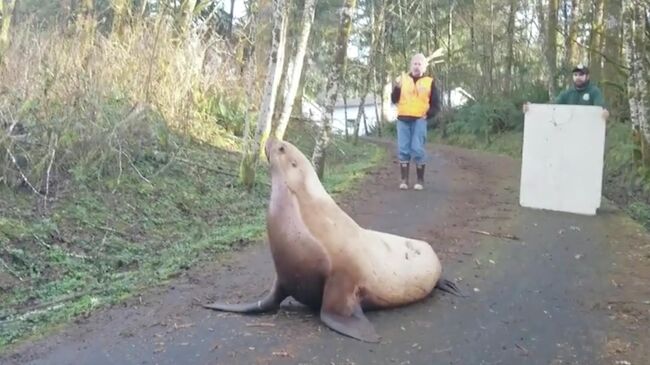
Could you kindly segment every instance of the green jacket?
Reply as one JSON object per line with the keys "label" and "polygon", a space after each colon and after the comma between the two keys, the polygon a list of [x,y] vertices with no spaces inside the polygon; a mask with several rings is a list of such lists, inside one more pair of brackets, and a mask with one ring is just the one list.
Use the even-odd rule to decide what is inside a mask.
{"label": "green jacket", "polygon": [[556,104],[587,105],[593,105],[600,106],[604,108],[606,107],[602,93],[599,88],[588,81],[584,88],[578,89],[574,86],[567,89],[557,96],[554,102]]}

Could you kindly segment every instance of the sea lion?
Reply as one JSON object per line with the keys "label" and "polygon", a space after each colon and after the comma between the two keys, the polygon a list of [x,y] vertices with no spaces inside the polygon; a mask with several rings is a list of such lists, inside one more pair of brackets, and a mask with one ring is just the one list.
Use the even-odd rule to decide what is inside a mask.
{"label": "sea lion", "polygon": [[362,228],[336,204],[321,183],[311,163],[300,150],[290,143],[270,137],[265,146],[271,177],[271,194],[267,214],[267,234],[276,274],[272,287],[264,298],[256,302],[240,304],[214,303],[203,307],[223,311],[245,313],[259,313],[277,309],[285,298],[290,296],[305,305],[319,311],[322,322],[333,330],[356,339],[368,342],[378,342],[380,338],[363,311],[401,306],[421,300],[432,294],[434,287],[456,295],[461,295],[454,283],[441,278],[441,264],[433,249],[427,242]]}

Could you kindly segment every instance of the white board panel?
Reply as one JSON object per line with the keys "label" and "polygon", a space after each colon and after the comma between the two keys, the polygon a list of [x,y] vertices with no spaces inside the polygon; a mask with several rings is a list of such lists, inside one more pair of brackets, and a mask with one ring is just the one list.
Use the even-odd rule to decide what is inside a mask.
{"label": "white board panel", "polygon": [[606,126],[602,114],[602,108],[597,106],[560,105],[553,104],[530,104],[529,109],[525,116],[523,141],[520,192],[520,205],[525,207],[589,215],[594,215],[601,204],[602,182]]}

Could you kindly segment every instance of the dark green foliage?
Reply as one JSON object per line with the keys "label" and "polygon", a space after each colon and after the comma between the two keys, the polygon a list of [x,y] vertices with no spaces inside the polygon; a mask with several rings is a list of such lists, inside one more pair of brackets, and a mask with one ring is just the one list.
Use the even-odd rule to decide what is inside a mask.
{"label": "dark green foliage", "polygon": [[489,137],[489,135],[502,133],[508,131],[521,130],[523,126],[523,112],[515,106],[513,102],[501,99],[494,99],[483,102],[471,102],[457,110],[456,112],[445,115],[448,128],[446,129],[450,133],[463,133]]}

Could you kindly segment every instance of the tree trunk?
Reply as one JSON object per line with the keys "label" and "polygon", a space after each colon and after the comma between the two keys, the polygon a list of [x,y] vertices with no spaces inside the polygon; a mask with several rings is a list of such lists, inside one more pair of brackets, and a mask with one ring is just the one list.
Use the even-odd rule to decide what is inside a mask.
{"label": "tree trunk", "polygon": [[124,27],[126,26],[127,20],[130,16],[131,5],[131,1],[125,0],[111,0],[111,6],[113,10],[113,15],[112,32],[116,34],[120,37],[123,35]]}
{"label": "tree trunk", "polygon": [[234,12],[235,0],[231,0],[230,5],[231,5],[230,9],[229,20],[228,37],[232,37],[232,33],[234,20]]}
{"label": "tree trunk", "polygon": [[273,26],[271,40],[271,47],[268,61],[267,74],[265,82],[263,101],[259,112],[255,134],[244,152],[240,170],[241,181],[248,190],[252,189],[255,181],[255,171],[260,157],[264,158],[265,156],[263,147],[267,140],[271,131],[273,111],[281,72],[284,61],[284,45],[286,41],[286,30],[287,26],[286,5],[285,0],[273,0]]}
{"label": "tree trunk", "polygon": [[331,129],[331,120],[329,116],[332,114],[336,101],[341,78],[345,71],[347,60],[347,48],[353,13],[356,7],[356,0],[344,0],[343,8],[341,14],[339,31],[333,63],[328,76],[326,91],[327,95],[326,106],[321,128],[312,157],[312,162],[319,178],[323,180],[326,158],[326,151],[329,144]]}
{"label": "tree trunk", "polygon": [[[447,93],[447,100],[449,104],[446,106],[450,107],[451,95],[450,76],[452,45],[453,23],[453,4],[451,0],[450,1],[449,16],[447,38],[447,53],[446,51],[447,56],[446,69],[445,86]],[[491,76],[491,69],[490,71],[489,71]]]}
{"label": "tree trunk", "polygon": [[2,65],[4,61],[4,57],[5,53],[8,49],[10,44],[10,33],[11,23],[15,7],[16,0],[0,0],[0,13],[2,16],[2,23],[0,27],[0,65]]}
{"label": "tree trunk", "polygon": [[[489,78],[490,92],[488,93],[493,94],[495,91],[495,87],[494,83],[496,67],[495,62],[495,35],[494,24],[495,20],[494,13],[494,0],[490,0],[490,54],[488,66]],[[451,85],[448,85],[448,96],[450,102]],[[452,15],[453,6],[451,11],[450,9],[450,20]],[[451,25],[451,19],[450,23]]]}
{"label": "tree trunk", "polygon": [[[571,0],[571,8],[568,14],[570,22],[567,35],[565,39],[565,47],[566,51],[565,58],[565,69],[570,70],[572,66],[577,64],[579,59],[578,39],[577,41],[578,31],[578,26],[581,14],[580,11],[580,0]],[[565,83],[570,83],[572,79],[572,75],[568,74],[565,78]]]}
{"label": "tree trunk", "polygon": [[513,63],[514,63],[514,38],[515,34],[514,29],[515,24],[514,22],[518,4],[518,0],[510,0],[510,5],[508,18],[507,31],[507,52],[508,52],[506,60],[506,73],[504,79],[504,87],[505,91],[509,96],[512,91]]}
{"label": "tree trunk", "polygon": [[[248,25],[248,37],[245,41],[249,42],[244,48],[244,53],[242,61],[242,65],[248,65],[248,67],[242,67],[244,73],[245,85],[247,90],[253,90],[255,77],[257,72],[257,63],[255,59],[255,45],[257,38],[257,16],[256,12],[257,8],[253,2],[250,6],[251,12],[249,15],[250,21]],[[244,118],[243,139],[244,153],[252,149],[251,126],[251,101],[249,97],[246,100],[246,110]],[[250,159],[240,164],[239,179],[242,184],[246,185],[250,178]]]}
{"label": "tree trunk", "polygon": [[94,12],[94,0],[81,0],[79,12],[77,28],[81,35],[81,42],[80,46],[82,59],[84,64],[87,64],[90,55],[90,51],[94,44],[95,32],[96,24]]}
{"label": "tree trunk", "polygon": [[[474,27],[475,25],[474,21],[475,5],[474,0],[471,0],[470,11],[470,25],[469,23],[470,30],[470,41],[472,54],[475,54],[476,50],[475,33]],[[437,50],[437,45],[436,48]]]}
{"label": "tree trunk", "polygon": [[[360,104],[358,108],[357,115],[355,119],[354,128],[354,133],[353,131],[354,138],[353,143],[355,146],[358,142],[359,131],[362,115],[365,120],[365,103],[366,93],[364,92],[361,97],[360,100]],[[369,84],[366,80],[365,85]],[[366,130],[366,135],[367,133],[367,128]]]}
{"label": "tree trunk", "polygon": [[538,23],[539,23],[538,33],[540,38],[540,42],[544,44],[545,44],[546,34],[545,27],[544,29],[546,22],[546,16],[544,10],[544,1],[542,0],[537,0],[536,4],[537,8]]}
{"label": "tree trunk", "polygon": [[[621,66],[624,62],[623,52],[622,31],[623,27],[622,8],[622,4],[620,0],[608,0],[604,2],[605,14],[604,29],[601,41],[601,49],[603,53],[604,64],[600,82],[603,86],[603,94],[609,105],[612,112],[616,113],[618,109],[622,109],[628,103],[624,93],[627,78],[627,74]],[[616,114],[612,116],[616,119]]]}
{"label": "tree trunk", "polygon": [[630,112],[630,117],[634,131],[637,135],[640,142],[641,156],[643,165],[647,167],[650,166],[650,127],[647,120],[648,114],[648,100],[647,79],[648,75],[645,63],[646,35],[646,17],[647,11],[646,7],[634,0],[626,0],[624,3],[624,29],[626,48],[625,46],[627,63],[630,70],[627,83],[628,89],[628,97]]}
{"label": "tree trunk", "polygon": [[[146,19],[146,18],[148,14],[147,9],[148,11],[148,1],[142,1],[141,6],[139,13],[140,15],[140,19]],[[149,13],[150,15],[150,12]]]}
{"label": "tree trunk", "polygon": [[604,50],[602,49],[603,42],[604,10],[605,0],[595,0],[595,12],[593,15],[592,28],[589,40],[589,64],[591,79],[600,80],[602,69],[602,61],[600,53]]}
{"label": "tree trunk", "polygon": [[[382,128],[388,121],[383,112],[384,108],[384,101],[383,97],[377,98],[378,94],[382,96],[383,89],[380,90],[376,80],[384,80],[386,74],[386,66],[385,57],[380,57],[381,61],[372,65],[373,73],[373,97],[375,98],[376,120],[377,137],[382,137]],[[376,45],[374,49],[375,54],[386,54],[386,44],[385,40],[386,34],[386,24],[385,20],[386,12],[385,13],[386,6],[385,1],[381,1],[379,10],[373,12],[377,17],[374,23],[375,25],[376,35],[374,38]],[[377,106],[377,99],[379,101],[382,112],[380,114]],[[373,9],[376,5],[376,0],[372,1]],[[390,100],[388,100],[389,106],[390,104]]]}
{"label": "tree trunk", "polygon": [[[349,137],[348,128],[348,116],[347,89],[347,83],[345,80],[345,76],[347,75],[343,75],[343,79],[341,83],[342,87],[343,110],[344,112],[344,129],[345,137],[346,141],[347,141]],[[332,117],[333,119],[333,114]]]}
{"label": "tree trunk", "polygon": [[552,100],[557,93],[557,37],[558,15],[558,0],[549,0],[546,35],[546,46],[545,53],[548,70],[548,82],[549,98]]}
{"label": "tree trunk", "polygon": [[392,100],[391,102],[392,82],[390,75],[386,75],[383,81],[383,85],[381,97],[382,101],[381,106],[382,104],[382,110],[381,117],[382,121],[389,122],[391,114],[390,108],[391,109]]}
{"label": "tree trunk", "polygon": [[179,33],[182,38],[187,37],[190,29],[191,23],[193,19],[193,14],[198,0],[182,0],[179,19]]}
{"label": "tree trunk", "polygon": [[275,132],[275,137],[279,139],[283,139],[292,111],[298,89],[300,84],[306,51],[315,13],[316,0],[306,0],[303,12],[303,24],[297,49],[293,64],[293,69],[289,80],[289,84],[287,93],[281,114]]}

